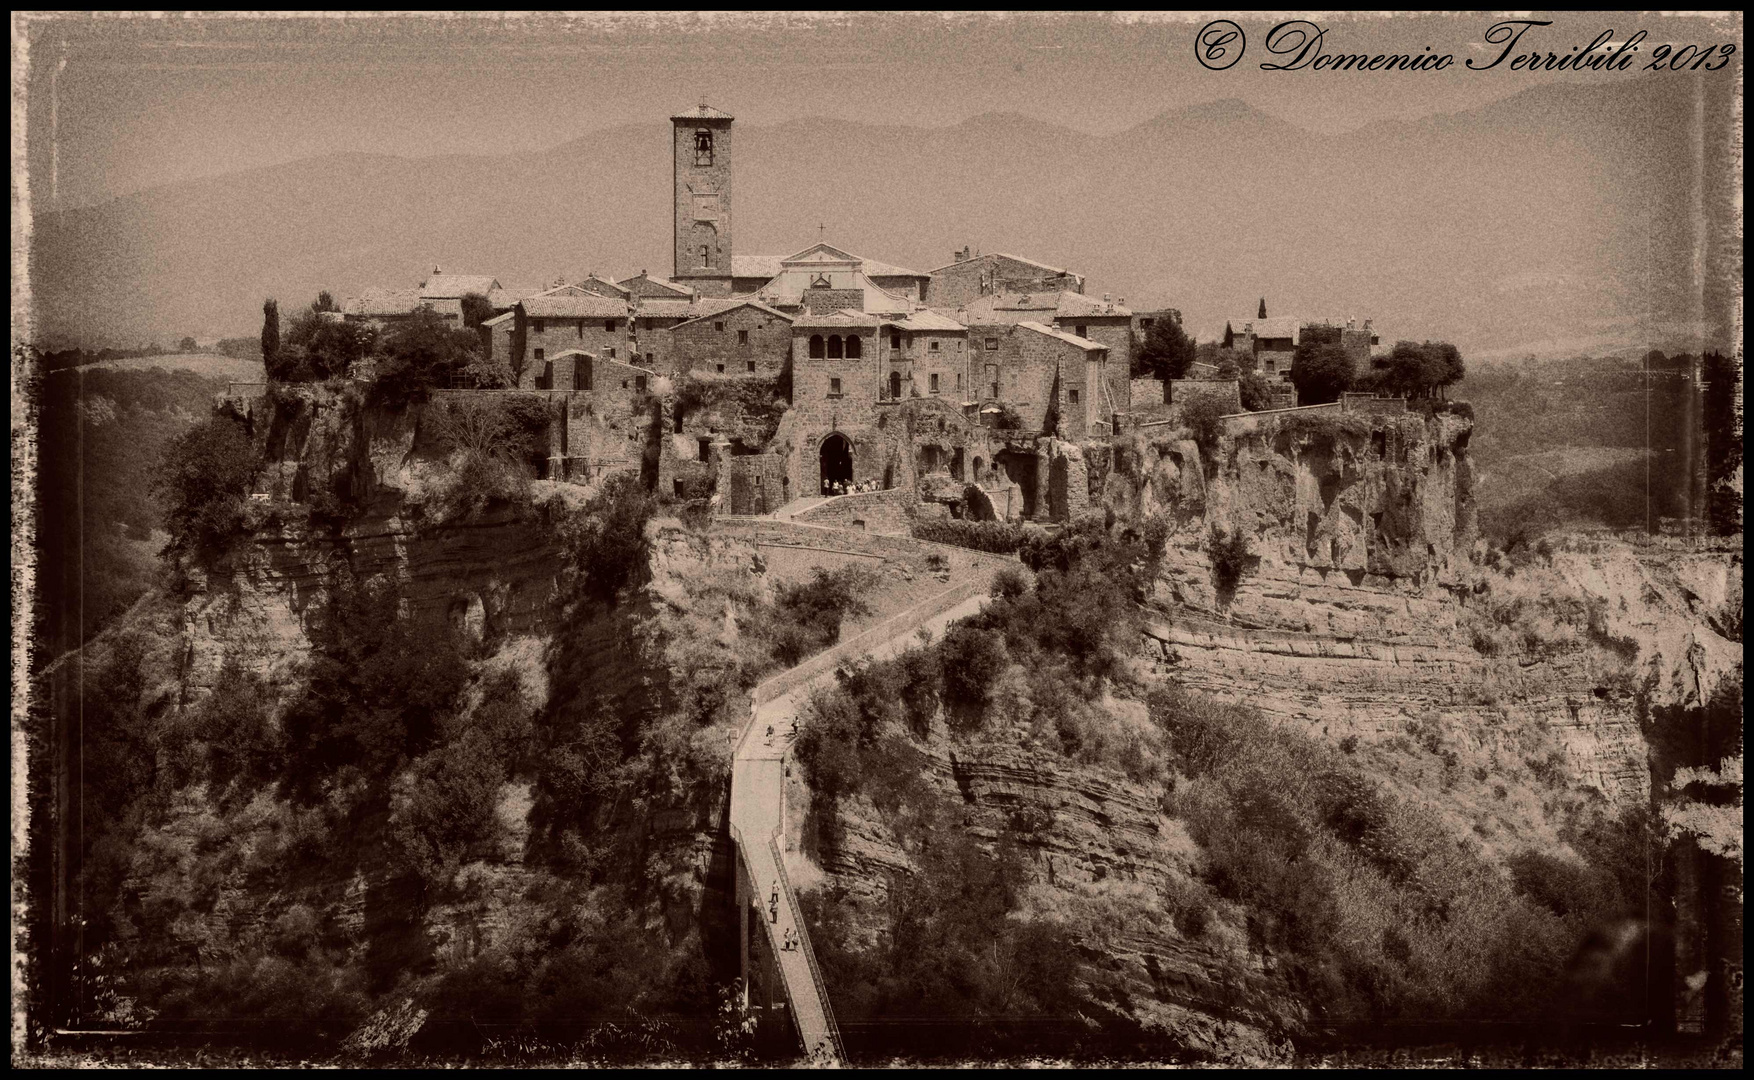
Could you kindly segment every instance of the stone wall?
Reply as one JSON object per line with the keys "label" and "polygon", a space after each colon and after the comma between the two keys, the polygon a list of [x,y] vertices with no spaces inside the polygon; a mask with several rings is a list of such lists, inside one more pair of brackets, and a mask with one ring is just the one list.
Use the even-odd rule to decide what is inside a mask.
{"label": "stone wall", "polygon": [[845,528],[861,529],[868,532],[892,535],[907,535],[910,527],[909,509],[913,499],[910,490],[898,487],[894,489],[832,497],[798,515],[796,521]]}
{"label": "stone wall", "polygon": [[1184,406],[1196,397],[1214,397],[1220,400],[1226,414],[1242,412],[1238,379],[1181,379],[1170,381],[1168,398],[1171,405],[1178,408]]}
{"label": "stone wall", "polygon": [[996,253],[971,257],[933,271],[927,288],[926,301],[934,307],[952,308],[992,292],[1020,291],[1024,292],[1065,291],[1082,292],[1082,284],[1077,275],[1063,271],[1057,273],[1051,269]]}
{"label": "stone wall", "polygon": [[1155,378],[1138,378],[1129,380],[1129,396],[1130,408],[1136,412],[1143,411],[1154,405],[1168,405],[1167,388],[1163,380]]}
{"label": "stone wall", "polygon": [[760,308],[745,305],[680,324],[669,330],[669,370],[676,374],[685,374],[696,369],[730,375],[753,374],[778,375],[790,353],[792,342],[790,321]]}

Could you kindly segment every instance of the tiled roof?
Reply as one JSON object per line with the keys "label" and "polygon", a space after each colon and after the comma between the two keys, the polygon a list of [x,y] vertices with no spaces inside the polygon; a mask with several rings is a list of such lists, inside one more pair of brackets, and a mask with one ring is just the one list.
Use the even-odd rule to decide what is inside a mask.
{"label": "tiled roof", "polygon": [[1231,319],[1228,324],[1237,335],[1252,332],[1256,337],[1274,339],[1290,338],[1294,344],[1298,341],[1300,326],[1309,321],[1297,316],[1278,316],[1264,319],[1251,317],[1244,319]]}
{"label": "tiled roof", "polygon": [[1059,275],[1071,275],[1075,277],[1083,277],[1067,269],[1050,266],[1037,261],[1001,252],[988,252],[973,256],[967,259],[935,268],[927,274],[969,263],[996,258],[1003,258],[1035,267]]}
{"label": "tiled roof", "polygon": [[[641,272],[642,274],[619,280],[617,284],[632,291],[634,283],[638,283],[642,288],[648,286],[673,293],[678,297],[685,298],[690,294],[690,290],[670,280]],[[735,265],[735,256],[732,261]]]}
{"label": "tiled roof", "polygon": [[475,275],[435,274],[422,284],[418,295],[428,298],[458,298],[473,293],[488,295],[500,285],[492,276]]}
{"label": "tiled roof", "polygon": [[387,316],[412,314],[422,303],[419,289],[394,289],[368,288],[358,297],[349,299],[344,309],[347,314],[363,316]]}
{"label": "tiled roof", "polygon": [[752,299],[741,299],[733,302],[726,306],[701,312],[677,326],[706,318],[719,316],[738,307],[749,306],[790,323],[794,321],[794,316],[787,314],[759,301]]}
{"label": "tiled roof", "polygon": [[933,331],[940,332],[963,331],[967,328],[956,320],[940,313],[923,308],[895,321],[897,326],[912,331]]}
{"label": "tiled roof", "polygon": [[607,287],[624,296],[630,295],[631,290],[616,282],[596,274],[590,274],[584,281]]}
{"label": "tiled roof", "polygon": [[732,255],[732,277],[750,278],[754,277],[769,278],[776,276],[781,272],[781,265],[785,257],[779,256]]}
{"label": "tiled roof", "polygon": [[1025,329],[1055,338],[1078,347],[1086,352],[1095,351],[1106,351],[1106,347],[1086,339],[1031,321],[1022,321],[1016,325],[1021,329]]}
{"label": "tiled roof", "polygon": [[642,318],[650,317],[692,319],[706,315],[719,313],[754,299],[747,297],[731,298],[702,298],[694,300],[674,300],[650,298],[643,299],[637,309],[637,315]]}
{"label": "tiled roof", "polygon": [[526,298],[519,302],[527,316],[535,318],[622,318],[628,315],[628,304],[622,300],[592,295],[542,295]]}
{"label": "tiled roof", "polygon": [[1058,293],[1057,315],[1062,318],[1084,316],[1088,317],[1107,316],[1131,317],[1133,312],[1117,303],[1111,303],[1069,290]]}
{"label": "tiled roof", "polygon": [[868,328],[877,328],[881,321],[874,316],[865,313],[848,310],[841,310],[831,314],[805,315],[793,322],[793,329],[830,329],[851,327]]}
{"label": "tiled roof", "polygon": [[712,119],[734,119],[732,115],[702,103],[686,112],[672,116],[671,120]]}
{"label": "tiled roof", "polygon": [[868,259],[864,259],[863,264],[864,272],[869,276],[900,276],[920,278],[930,277],[930,274]]}

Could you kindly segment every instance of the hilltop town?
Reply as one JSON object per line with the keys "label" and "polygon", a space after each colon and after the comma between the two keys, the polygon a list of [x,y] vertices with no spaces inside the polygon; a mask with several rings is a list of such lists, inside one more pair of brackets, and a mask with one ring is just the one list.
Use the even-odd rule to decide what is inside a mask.
{"label": "hilltop town", "polygon": [[[921,271],[866,258],[822,240],[790,255],[749,255],[736,251],[734,117],[705,104],[672,118],[674,263],[667,278],[643,270],[621,278],[596,274],[539,288],[511,287],[491,276],[436,268],[418,287],[371,289],[318,313],[319,319],[383,333],[421,317],[477,333],[485,360],[453,374],[438,394],[517,391],[568,403],[533,464],[542,478],[587,483],[617,469],[641,467],[649,484],[669,496],[712,498],[726,514],[771,513],[803,500],[883,491],[914,513],[980,520],[1068,521],[1090,503],[1078,446],[1176,420],[1191,401],[1208,398],[1220,415],[1299,406],[1291,372],[1298,347],[1337,346],[1352,369],[1368,368],[1377,338],[1369,321],[1268,316],[1264,298],[1254,316],[1229,320],[1222,347],[1204,346],[1195,358],[1177,309],[1135,310],[1112,294],[1092,295],[1083,274],[1018,255],[961,248],[942,266]],[[1333,392],[1304,405],[1400,411],[1401,401]],[[371,378],[369,363],[350,374]]]}

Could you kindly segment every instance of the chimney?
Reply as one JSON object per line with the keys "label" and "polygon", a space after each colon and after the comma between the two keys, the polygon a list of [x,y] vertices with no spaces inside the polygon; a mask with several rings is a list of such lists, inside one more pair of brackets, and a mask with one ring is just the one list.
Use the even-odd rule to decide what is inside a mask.
{"label": "chimney", "polygon": [[953,253],[953,263],[959,263],[964,262],[969,260],[971,256],[969,247],[966,244],[965,247],[959,251]]}

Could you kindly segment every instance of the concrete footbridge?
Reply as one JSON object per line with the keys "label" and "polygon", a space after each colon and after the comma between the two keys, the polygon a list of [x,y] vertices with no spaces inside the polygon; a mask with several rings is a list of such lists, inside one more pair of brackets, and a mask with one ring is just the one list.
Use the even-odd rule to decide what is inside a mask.
{"label": "concrete footbridge", "polygon": [[[734,749],[729,828],[738,853],[737,894],[743,986],[750,987],[751,919],[761,926],[767,971],[776,971],[789,1011],[808,1058],[822,1064],[844,1064],[845,1052],[825,985],[786,869],[782,850],[787,762],[801,712],[814,690],[833,684],[837,668],[853,660],[893,658],[915,643],[921,627],[939,636],[951,623],[979,611],[987,599],[993,575],[1011,561],[994,555],[979,558],[943,591],[755,687],[750,719]],[[923,550],[941,546],[917,540]]]}

